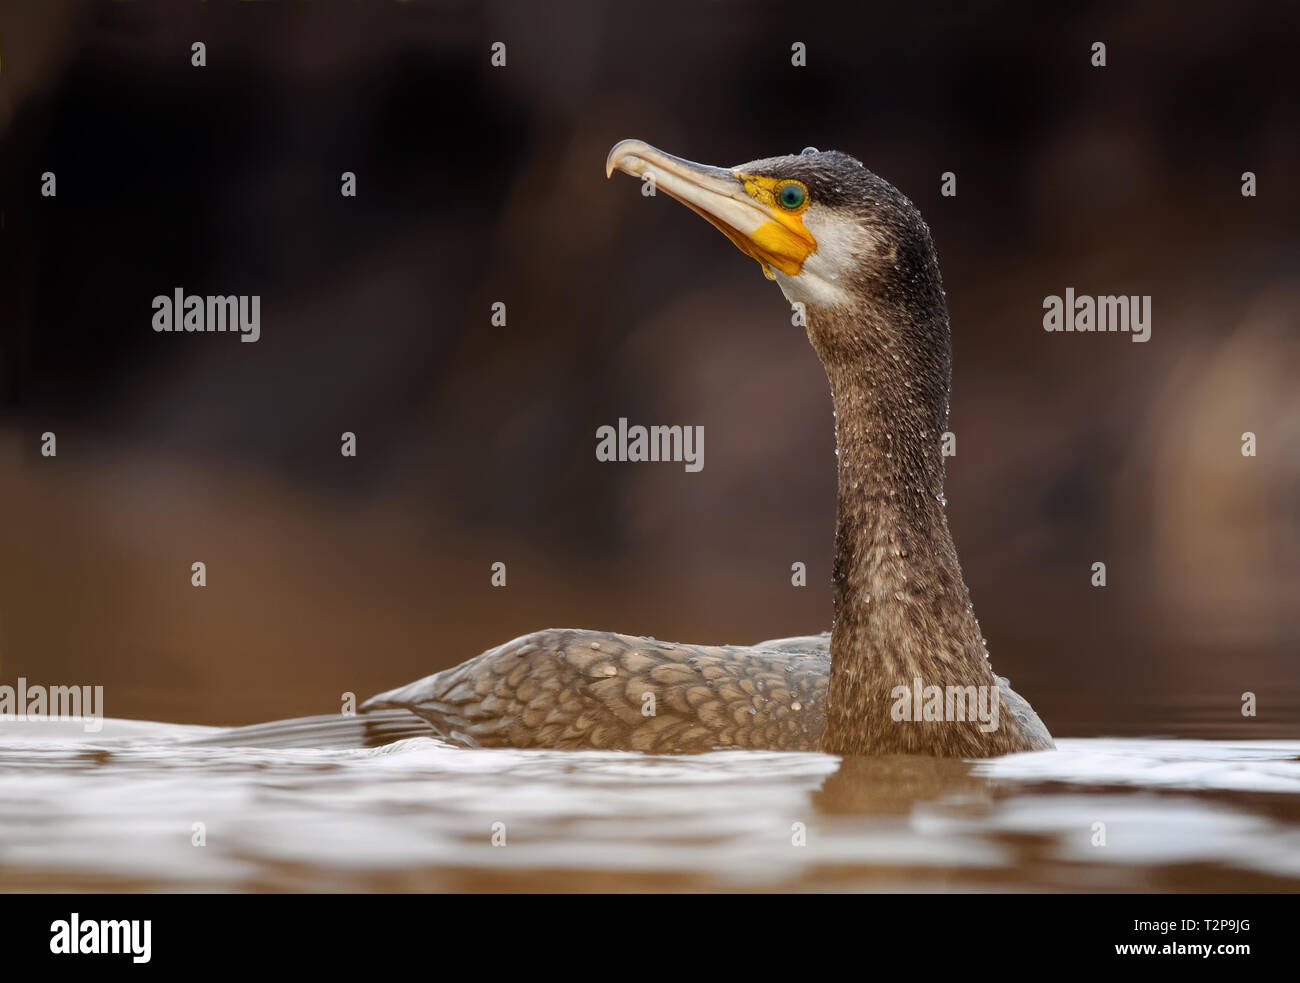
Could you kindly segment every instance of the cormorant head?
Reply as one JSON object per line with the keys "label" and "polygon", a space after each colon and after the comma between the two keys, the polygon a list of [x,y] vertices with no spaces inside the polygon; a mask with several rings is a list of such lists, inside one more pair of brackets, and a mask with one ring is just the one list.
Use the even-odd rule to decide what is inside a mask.
{"label": "cormorant head", "polygon": [[865,308],[888,319],[921,320],[919,307],[946,312],[937,263],[929,230],[916,208],[902,193],[846,153],[809,148],[798,154],[757,160],[732,167],[707,166],[674,157],[638,140],[623,140],[612,148],[606,160],[607,177],[616,169],[650,182],[710,221],[743,252],[758,261],[769,279],[776,279],[787,299],[813,309],[841,311]]}

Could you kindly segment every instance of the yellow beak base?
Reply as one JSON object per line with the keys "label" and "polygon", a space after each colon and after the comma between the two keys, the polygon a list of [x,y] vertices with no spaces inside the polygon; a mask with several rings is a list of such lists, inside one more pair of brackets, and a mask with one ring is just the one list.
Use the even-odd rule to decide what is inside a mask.
{"label": "yellow beak base", "polygon": [[775,277],[773,271],[795,277],[818,244],[801,219],[807,203],[798,209],[785,209],[777,203],[775,192],[779,179],[758,175],[745,175],[736,170],[699,164],[678,158],[638,140],[624,140],[613,147],[606,159],[607,178],[616,169],[651,183],[711,222],[744,253],[759,262],[769,280]]}

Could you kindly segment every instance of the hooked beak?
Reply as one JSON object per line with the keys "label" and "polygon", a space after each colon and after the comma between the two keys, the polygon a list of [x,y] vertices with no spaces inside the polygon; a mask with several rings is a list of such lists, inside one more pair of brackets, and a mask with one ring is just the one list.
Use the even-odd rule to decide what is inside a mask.
{"label": "hooked beak", "polygon": [[774,280],[774,270],[790,276],[798,275],[805,260],[816,248],[816,241],[804,225],[800,214],[783,210],[774,202],[770,180],[757,175],[745,175],[739,170],[702,165],[673,156],[638,140],[622,140],[611,149],[606,162],[607,178],[616,170],[647,180],[709,221],[722,232],[744,253],[759,262],[768,278]]}

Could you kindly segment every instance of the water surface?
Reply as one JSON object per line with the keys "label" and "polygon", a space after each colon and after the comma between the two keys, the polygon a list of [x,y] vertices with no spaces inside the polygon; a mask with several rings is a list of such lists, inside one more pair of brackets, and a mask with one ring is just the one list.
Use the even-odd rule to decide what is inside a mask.
{"label": "water surface", "polygon": [[[1293,891],[1300,887],[1300,742],[1064,738],[1057,750],[971,763],[913,757],[849,759],[815,753],[724,751],[692,756],[654,756],[617,752],[465,750],[420,737],[372,750],[268,750],[178,744],[218,729],[109,720],[97,735],[70,721],[0,721],[0,890],[318,891],[343,890],[797,890]],[[194,846],[195,823],[202,823],[207,845]]]}

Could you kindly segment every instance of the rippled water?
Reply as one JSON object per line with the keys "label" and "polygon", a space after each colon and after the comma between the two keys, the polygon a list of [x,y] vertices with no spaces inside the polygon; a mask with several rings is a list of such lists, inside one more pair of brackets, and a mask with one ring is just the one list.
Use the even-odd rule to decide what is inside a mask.
{"label": "rippled water", "polygon": [[[0,726],[0,889],[13,890],[897,890],[1295,890],[1300,887],[1300,742],[1097,739],[1060,739],[1058,750],[969,763],[920,758],[845,759],[814,753],[724,751],[695,756],[652,757],[632,753],[466,750],[418,737],[373,750],[270,750],[178,745],[218,730],[111,720],[95,735],[70,722],[0,722]],[[193,846],[194,823],[205,824],[206,846]]]}

